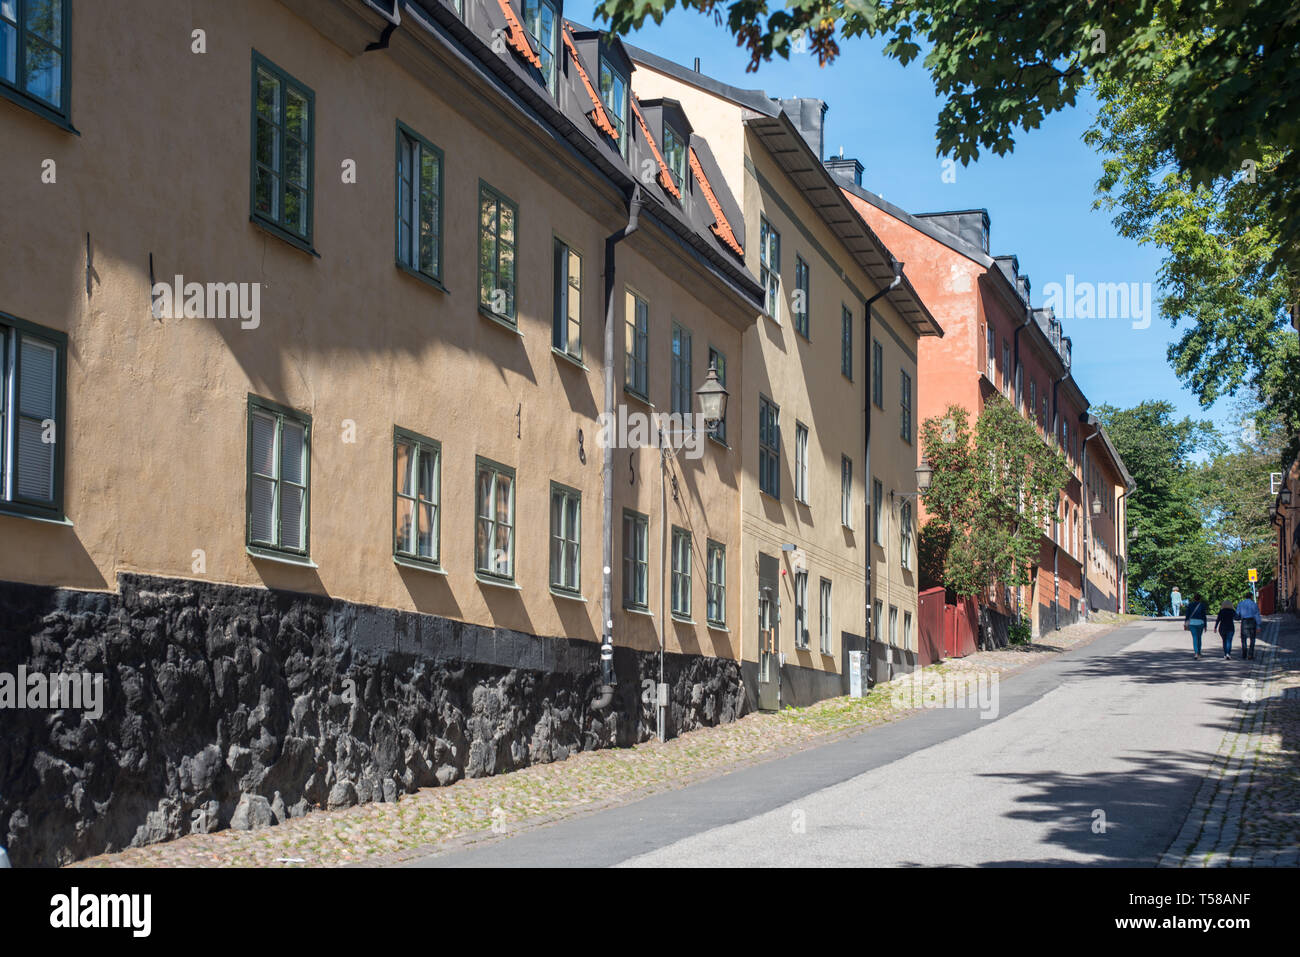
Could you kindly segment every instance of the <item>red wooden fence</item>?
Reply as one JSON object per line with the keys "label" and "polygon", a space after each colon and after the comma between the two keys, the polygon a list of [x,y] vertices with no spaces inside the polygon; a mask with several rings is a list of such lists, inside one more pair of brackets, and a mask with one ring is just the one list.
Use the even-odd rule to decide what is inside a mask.
{"label": "red wooden fence", "polygon": [[977,650],[978,610],[974,599],[964,599],[956,605],[944,604],[944,589],[940,587],[923,591],[919,597],[919,638],[918,649],[919,663],[924,666],[946,658],[968,656]]}

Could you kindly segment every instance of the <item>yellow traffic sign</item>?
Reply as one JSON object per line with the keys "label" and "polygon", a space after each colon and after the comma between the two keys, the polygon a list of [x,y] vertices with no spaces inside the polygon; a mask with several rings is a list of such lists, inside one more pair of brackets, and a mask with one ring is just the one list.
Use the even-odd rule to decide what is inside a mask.
{"label": "yellow traffic sign", "polygon": [[1255,567],[1248,570],[1248,580],[1253,583],[1258,581],[1258,571]]}

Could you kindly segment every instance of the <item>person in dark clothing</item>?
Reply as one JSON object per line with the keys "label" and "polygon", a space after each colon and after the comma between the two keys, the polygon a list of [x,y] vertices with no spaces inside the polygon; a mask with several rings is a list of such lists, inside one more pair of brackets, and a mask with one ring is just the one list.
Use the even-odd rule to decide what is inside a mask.
{"label": "person in dark clothing", "polygon": [[1223,659],[1229,659],[1231,655],[1231,647],[1235,631],[1236,612],[1234,607],[1225,601],[1219,612],[1216,621],[1216,628],[1222,639],[1224,652]]}
{"label": "person in dark clothing", "polygon": [[1201,595],[1197,593],[1187,608],[1184,618],[1184,628],[1192,634],[1194,655],[1198,660],[1201,656],[1201,639],[1208,620],[1208,609]]}

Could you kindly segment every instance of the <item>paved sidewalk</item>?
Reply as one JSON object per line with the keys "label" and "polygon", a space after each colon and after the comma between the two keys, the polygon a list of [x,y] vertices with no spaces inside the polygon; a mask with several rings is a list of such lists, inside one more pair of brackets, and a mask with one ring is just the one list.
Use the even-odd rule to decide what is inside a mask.
{"label": "paved sidewalk", "polygon": [[1291,616],[1268,620],[1257,644],[1255,666],[1241,684],[1236,711],[1180,833],[1160,860],[1161,866],[1188,867],[1257,866],[1300,866],[1300,622]]}

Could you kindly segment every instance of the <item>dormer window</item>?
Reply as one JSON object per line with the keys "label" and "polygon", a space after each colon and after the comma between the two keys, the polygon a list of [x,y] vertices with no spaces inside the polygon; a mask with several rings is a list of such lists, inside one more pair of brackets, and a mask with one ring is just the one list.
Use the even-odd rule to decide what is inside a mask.
{"label": "dormer window", "polygon": [[602,102],[617,133],[617,144],[623,156],[627,158],[628,122],[628,80],[602,52],[600,63],[599,90]]}
{"label": "dormer window", "polygon": [[663,155],[665,163],[678,189],[682,188],[685,178],[686,162],[686,139],[665,121],[663,128]]}
{"label": "dormer window", "polygon": [[523,0],[523,23],[526,30],[537,46],[539,58],[541,62],[540,71],[548,89],[554,94],[555,90],[555,66],[558,49],[558,18],[555,6],[550,0]]}

